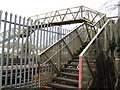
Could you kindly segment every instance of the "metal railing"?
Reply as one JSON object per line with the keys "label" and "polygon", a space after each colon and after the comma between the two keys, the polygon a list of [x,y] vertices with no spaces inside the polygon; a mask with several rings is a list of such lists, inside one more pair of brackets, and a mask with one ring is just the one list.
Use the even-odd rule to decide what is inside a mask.
{"label": "metal railing", "polygon": [[32,19],[19,16],[11,14],[6,13],[8,12],[2,13],[4,12],[0,11],[0,55],[1,53],[0,62],[0,88],[4,88],[21,87],[36,87],[38,78],[38,62],[37,62],[39,58],[38,55],[44,50],[48,47],[56,42],[65,35],[71,31],[67,29],[63,29],[63,28],[59,26],[47,25],[40,24],[40,22],[38,21],[33,21]]}
{"label": "metal railing", "polygon": [[[82,52],[80,53],[79,58],[79,88],[90,88],[92,86],[92,88],[114,88],[115,86],[116,78],[117,80],[116,73],[116,68],[114,56],[115,48],[116,47],[115,43],[117,39],[118,33],[119,32],[117,28],[116,30],[116,24],[113,20],[107,19],[109,20],[104,20],[103,25],[100,25],[99,24],[100,28],[97,33],[92,39]],[[85,84],[85,81],[87,81],[87,84]],[[92,85],[98,85],[99,86],[94,86]],[[109,73],[109,77],[108,75]],[[104,81],[104,85],[103,83]]]}

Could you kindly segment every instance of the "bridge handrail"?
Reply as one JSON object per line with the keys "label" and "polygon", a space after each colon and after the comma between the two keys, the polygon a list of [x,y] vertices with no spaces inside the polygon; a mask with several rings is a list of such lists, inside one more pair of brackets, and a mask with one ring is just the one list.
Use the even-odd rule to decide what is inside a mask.
{"label": "bridge handrail", "polygon": [[[38,65],[43,65],[43,66],[48,64],[52,64],[51,65],[57,73],[58,72],[60,71],[55,67],[57,66],[55,66],[57,61],[58,61],[56,57],[60,58],[58,57],[60,56],[56,56],[62,52],[64,52],[64,48],[65,49],[67,50],[65,54],[63,53],[60,55],[65,55],[61,58],[66,57],[68,59],[73,57],[73,54],[77,52],[77,50],[81,49],[80,48],[80,44],[82,48],[83,44],[81,43],[84,43],[90,40],[89,34],[90,35],[91,35],[88,30],[87,31],[86,23],[82,23],[84,24],[80,25],[74,29],[69,33],[55,43],[49,47],[41,53],[40,53],[39,57],[41,58],[38,60]],[[61,45],[59,49],[57,49],[54,51],[55,48],[59,46],[60,45]],[[67,62],[62,59],[63,60],[59,63],[63,62],[61,63]],[[93,30],[89,30],[93,33],[94,32]],[[75,47],[74,50],[70,47]],[[82,35],[84,35],[84,37],[79,37]],[[56,58],[54,63],[54,57]],[[91,36],[91,39],[94,35],[94,33],[93,36]],[[42,63],[40,63],[41,61],[42,59]],[[77,42],[76,44],[74,43]],[[65,56],[68,55],[70,56]],[[86,28],[85,30],[85,26]],[[69,54],[66,54],[67,53]]]}
{"label": "bridge handrail", "polygon": [[[106,31],[106,27],[109,27],[107,26],[108,25],[110,24],[111,21],[111,19],[109,19],[104,23],[104,25],[98,30],[97,34],[92,38],[92,40],[88,43],[88,45],[83,49],[83,51],[80,53],[80,55],[79,55],[79,63],[77,67],[79,69],[79,83],[78,83],[79,84],[79,88],[82,88],[82,73],[83,73],[83,70],[82,69],[83,67],[82,67],[82,64],[83,64],[84,60],[86,61],[85,58],[89,58],[89,60],[87,60],[88,62],[91,62],[89,60],[91,60],[91,58],[90,57],[92,57],[93,59],[94,55],[89,53],[92,53],[92,51],[94,51],[94,54],[97,54],[95,56],[99,53],[99,50],[101,51],[103,49],[103,47],[102,47],[104,44],[102,44],[104,42],[103,39],[100,39],[99,36],[101,36],[102,38],[105,38],[106,42],[108,42],[107,45],[104,47],[105,52],[108,54],[107,52],[108,52],[108,50],[110,50],[110,40],[111,40],[111,37],[106,34],[105,34],[107,32],[109,33],[109,30],[108,31]],[[91,74],[94,74],[92,70],[91,67],[88,66],[88,69],[90,70]],[[98,46],[96,49],[98,49],[98,50],[93,50],[95,48],[93,47],[94,45],[96,46],[96,45]],[[96,40],[97,40],[97,38],[99,38],[99,41],[98,42]],[[105,37],[100,35],[105,35]],[[102,46],[99,45],[99,44],[101,44]],[[110,38],[108,38],[109,36]],[[97,42],[95,43],[95,41]],[[105,48],[107,46],[107,48]],[[91,80],[93,80],[92,78]],[[104,33],[103,33],[104,30]],[[93,56],[90,55],[93,55]],[[96,60],[95,58],[94,59]],[[96,43],[98,43],[96,44]],[[98,47],[100,47],[98,48]],[[107,28],[108,29],[108,28]],[[113,30],[112,30],[113,31]],[[112,36],[113,37],[113,36]],[[108,41],[107,41],[108,40]],[[101,42],[102,41],[102,42]],[[100,42],[100,43],[99,42]],[[97,45],[98,44],[98,45]],[[92,46],[93,45],[93,46]],[[108,46],[107,46],[108,45]],[[98,51],[98,52],[97,52]],[[94,68],[95,69],[95,68]],[[93,75],[92,75],[93,76]],[[94,78],[94,77],[93,77]]]}
{"label": "bridge handrail", "polygon": [[104,14],[92,9],[82,5],[80,6],[79,6],[68,8],[63,9],[59,10],[57,10],[49,12],[36,15],[31,16],[29,17],[34,17],[42,15],[49,13],[52,13],[58,11],[63,11],[67,9],[79,8],[83,8],[81,7],[89,9],[93,12],[99,13],[102,14]]}
{"label": "bridge handrail", "polygon": [[79,29],[84,23],[74,29],[72,30],[70,30],[72,31],[67,34],[62,38],[55,43],[51,45],[51,46],[47,48],[42,52],[41,51],[40,56],[50,49],[51,48],[53,47],[58,43],[64,39],[72,33],[76,31],[75,30]]}
{"label": "bridge handrail", "polygon": [[[82,31],[73,38],[71,39],[73,40],[69,41],[69,43],[65,45],[65,46],[60,49],[53,55],[46,61],[41,65],[43,65],[50,61],[52,58],[64,48],[71,42],[79,35],[80,35]],[[69,35],[67,35],[56,43],[50,47],[46,50],[45,51],[49,50],[49,48],[54,47],[54,45],[59,43],[59,42],[63,40],[73,32],[76,32],[74,31],[78,29],[79,28],[81,28],[79,27],[83,25],[80,25],[80,26],[76,28],[76,29],[69,33]],[[45,52],[41,53],[44,54],[44,53]]]}
{"label": "bridge handrail", "polygon": [[110,21],[110,19],[107,20],[107,21],[99,31],[89,43],[85,48],[80,54],[79,57],[80,55],[80,57],[84,55],[85,51],[86,52],[96,39],[103,31],[106,26]]}

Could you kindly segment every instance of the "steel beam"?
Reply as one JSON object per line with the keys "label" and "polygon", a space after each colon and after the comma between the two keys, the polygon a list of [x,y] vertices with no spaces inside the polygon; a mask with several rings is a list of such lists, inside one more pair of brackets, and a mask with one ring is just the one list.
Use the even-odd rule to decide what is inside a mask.
{"label": "steel beam", "polygon": [[89,31],[86,23],[85,22],[86,29],[89,39],[90,41],[91,39],[90,32]]}
{"label": "steel beam", "polygon": [[81,38],[78,34],[79,34],[77,30],[76,31],[76,32],[78,36],[78,38],[79,38],[82,45],[83,47],[83,42]]}

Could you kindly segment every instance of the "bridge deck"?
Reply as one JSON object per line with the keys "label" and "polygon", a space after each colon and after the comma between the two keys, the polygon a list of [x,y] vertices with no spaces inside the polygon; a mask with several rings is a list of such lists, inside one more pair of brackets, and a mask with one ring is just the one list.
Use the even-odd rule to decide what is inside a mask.
{"label": "bridge deck", "polygon": [[59,25],[65,25],[69,24],[80,23],[86,22],[93,23],[91,22],[90,21],[83,18],[79,18],[81,19],[72,20],[60,22],[58,22],[48,23],[51,25],[56,25],[54,26]]}

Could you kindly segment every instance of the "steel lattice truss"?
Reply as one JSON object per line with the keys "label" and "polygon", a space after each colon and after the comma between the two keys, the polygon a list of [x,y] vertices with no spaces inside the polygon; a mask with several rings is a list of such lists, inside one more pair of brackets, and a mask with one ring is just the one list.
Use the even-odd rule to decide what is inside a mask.
{"label": "steel lattice truss", "polygon": [[47,24],[62,25],[66,24],[79,23],[85,21],[92,22],[96,22],[99,18],[103,16],[104,14],[101,13],[97,11],[91,9],[84,6],[77,6],[79,7],[68,8],[60,10],[58,10],[50,12],[37,15],[29,17],[35,20],[39,21],[43,24]]}

